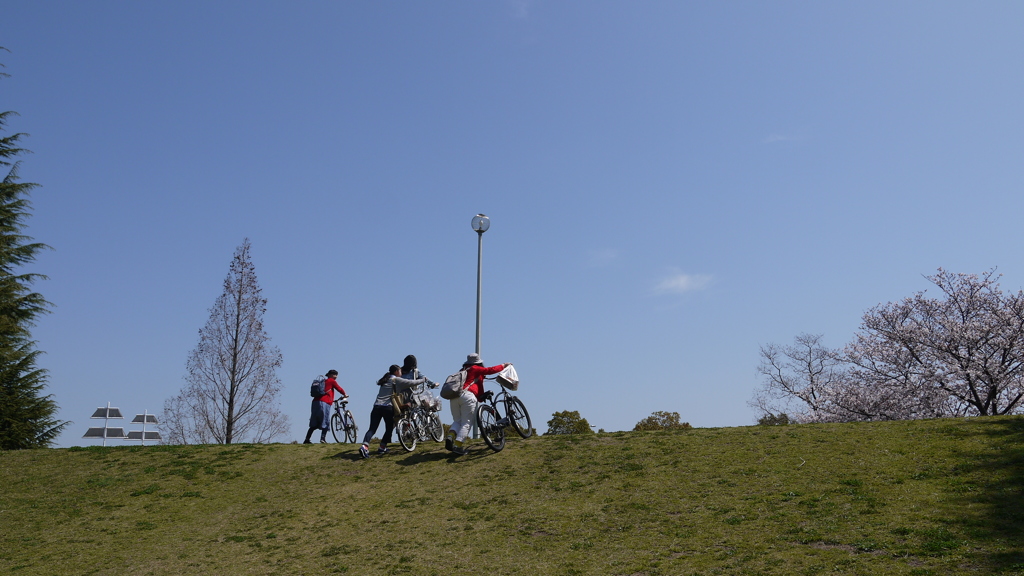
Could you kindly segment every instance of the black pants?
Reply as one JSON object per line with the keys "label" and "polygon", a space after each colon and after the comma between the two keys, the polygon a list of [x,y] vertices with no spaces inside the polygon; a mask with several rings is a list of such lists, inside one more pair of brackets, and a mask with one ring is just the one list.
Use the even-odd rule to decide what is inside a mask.
{"label": "black pants", "polygon": [[363,444],[369,445],[382,419],[385,425],[385,431],[382,440],[382,444],[389,444],[392,440],[392,434],[394,427],[394,411],[392,406],[384,406],[374,405],[371,412],[370,419],[370,424],[363,439]]}

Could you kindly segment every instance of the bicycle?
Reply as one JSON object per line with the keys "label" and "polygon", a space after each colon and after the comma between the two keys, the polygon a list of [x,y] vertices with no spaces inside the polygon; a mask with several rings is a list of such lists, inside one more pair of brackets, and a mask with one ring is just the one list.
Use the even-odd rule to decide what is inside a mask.
{"label": "bicycle", "polygon": [[433,396],[426,397],[421,395],[413,394],[411,402],[406,404],[396,423],[395,430],[400,443],[405,450],[409,452],[414,450],[418,441],[426,441],[430,439],[440,443],[444,437],[444,430],[440,415],[441,403]]}
{"label": "bicycle", "polygon": [[[505,428],[510,425],[524,439],[529,438],[533,433],[532,422],[525,406],[516,396],[510,394],[504,383],[498,382],[502,389],[496,396],[491,390],[484,393],[484,400],[478,404],[476,414],[478,430],[489,447],[496,452],[501,451],[505,444]],[[504,407],[506,416],[502,418],[498,408],[499,404]]]}
{"label": "bicycle", "polygon": [[358,441],[358,429],[353,414],[347,409],[348,397],[337,398],[334,403],[334,410],[330,420],[330,425],[333,437],[337,443],[354,443]]}

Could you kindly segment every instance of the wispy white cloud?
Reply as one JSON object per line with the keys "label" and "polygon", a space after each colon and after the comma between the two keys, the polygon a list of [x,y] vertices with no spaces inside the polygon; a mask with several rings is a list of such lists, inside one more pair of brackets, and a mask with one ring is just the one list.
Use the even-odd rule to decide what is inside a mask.
{"label": "wispy white cloud", "polygon": [[617,249],[606,249],[600,250],[591,251],[589,255],[589,265],[592,267],[604,267],[610,265],[619,259],[622,254],[622,251]]}
{"label": "wispy white cloud", "polygon": [[713,278],[709,275],[699,274],[687,274],[680,272],[674,272],[657,283],[654,289],[655,294],[680,294],[705,289],[711,284]]}
{"label": "wispy white cloud", "polygon": [[513,10],[514,17],[518,19],[529,19],[531,4],[529,0],[512,0],[510,4]]}

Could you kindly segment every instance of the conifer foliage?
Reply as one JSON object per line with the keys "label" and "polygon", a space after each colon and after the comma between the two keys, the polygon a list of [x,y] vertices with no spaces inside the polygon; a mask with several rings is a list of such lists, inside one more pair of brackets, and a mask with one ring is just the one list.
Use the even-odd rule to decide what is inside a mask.
{"label": "conifer foliage", "polygon": [[45,278],[39,274],[23,272],[23,267],[33,262],[37,254],[49,246],[35,242],[23,233],[31,207],[29,193],[37,184],[19,182],[17,157],[27,151],[19,146],[23,133],[6,134],[8,122],[15,112],[0,112],[0,173],[7,172],[0,184],[0,448],[7,450],[44,447],[51,445],[59,433],[68,423],[54,419],[58,408],[52,397],[43,393],[47,380],[47,371],[35,365],[39,355],[29,330],[40,315],[46,313],[50,305],[40,294],[31,289],[35,281]]}
{"label": "conifer foliage", "polygon": [[200,341],[190,354],[187,363],[186,385],[178,396],[165,401],[164,416],[165,440],[171,444],[254,442],[266,442],[287,431],[287,417],[278,410],[278,395],[282,386],[275,372],[282,362],[281,352],[272,345],[262,323],[268,301],[262,296],[251,258],[250,240],[246,239],[236,251],[223,285],[223,291],[210,310],[210,318],[199,333]]}

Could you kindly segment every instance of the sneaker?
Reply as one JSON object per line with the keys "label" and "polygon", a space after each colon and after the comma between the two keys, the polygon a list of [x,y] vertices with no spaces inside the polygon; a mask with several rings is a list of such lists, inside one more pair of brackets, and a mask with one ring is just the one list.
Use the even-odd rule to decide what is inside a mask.
{"label": "sneaker", "polygon": [[445,449],[448,451],[453,451],[454,445],[454,436],[452,435],[447,435],[445,441]]}
{"label": "sneaker", "polygon": [[468,451],[463,447],[456,446],[452,448],[452,452],[457,455],[464,455],[468,453]]}
{"label": "sneaker", "polygon": [[305,439],[303,443],[304,444],[309,444],[313,443],[308,439]]}
{"label": "sneaker", "polygon": [[329,443],[328,442],[325,438],[322,438],[320,441],[320,443],[325,444]]}
{"label": "sneaker", "polygon": [[377,455],[382,455],[387,454],[391,451],[386,447],[382,447],[377,450]]}
{"label": "sneaker", "polygon": [[496,426],[499,428],[503,428],[509,425],[509,419],[510,418],[506,417],[501,419],[496,422]]}
{"label": "sneaker", "polygon": [[362,458],[368,458],[369,454],[369,450],[367,446],[363,445],[359,448],[359,452]]}

